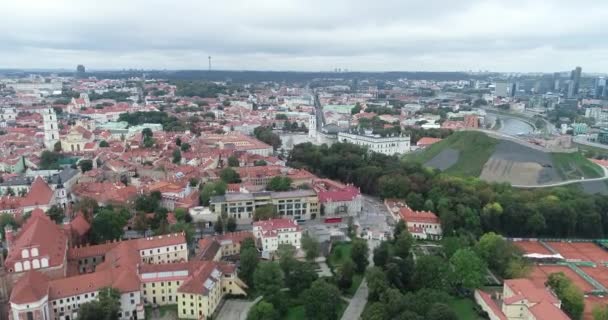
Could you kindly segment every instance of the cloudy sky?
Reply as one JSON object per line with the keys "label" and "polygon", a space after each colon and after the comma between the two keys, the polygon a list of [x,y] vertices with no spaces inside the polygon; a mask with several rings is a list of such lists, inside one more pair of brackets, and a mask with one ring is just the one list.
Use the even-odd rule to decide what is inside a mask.
{"label": "cloudy sky", "polygon": [[427,71],[489,70],[496,71],[547,72],[568,70],[579,64],[587,72],[608,72],[608,1],[590,0],[274,0],[27,0],[12,1],[3,0],[0,4],[0,68],[73,68],[81,62],[89,69],[145,68],[150,69],[207,69],[207,57],[211,54],[214,69],[327,71],[340,68],[356,71],[394,71],[398,70]]}

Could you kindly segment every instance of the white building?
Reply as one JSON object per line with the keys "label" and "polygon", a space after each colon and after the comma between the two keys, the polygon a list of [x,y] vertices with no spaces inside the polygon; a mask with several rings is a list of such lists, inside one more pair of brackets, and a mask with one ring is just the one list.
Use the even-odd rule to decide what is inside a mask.
{"label": "white building", "polygon": [[374,135],[367,131],[365,135],[339,132],[338,135],[338,142],[346,142],[366,147],[371,151],[388,155],[403,154],[410,151],[410,137],[401,135],[383,137],[379,135]]}
{"label": "white building", "polygon": [[299,249],[301,245],[301,241],[302,233],[300,228],[295,220],[285,219],[271,219],[269,220],[258,221],[253,224],[253,232],[256,242],[263,252],[270,253],[276,251],[281,244],[286,244],[291,245],[297,249]]}
{"label": "white building", "polygon": [[48,108],[43,111],[44,136],[44,144],[47,149],[52,150],[56,142],[59,141],[59,131],[56,114],[52,108]]}
{"label": "white building", "polygon": [[309,129],[308,134],[311,139],[315,140],[317,136],[317,131],[316,116],[315,114],[311,114],[309,117],[309,121],[308,128]]}

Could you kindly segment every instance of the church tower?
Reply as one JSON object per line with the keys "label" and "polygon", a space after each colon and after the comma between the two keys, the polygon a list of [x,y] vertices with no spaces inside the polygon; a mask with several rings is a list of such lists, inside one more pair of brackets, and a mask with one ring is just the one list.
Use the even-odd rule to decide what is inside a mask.
{"label": "church tower", "polygon": [[65,188],[64,187],[61,177],[58,177],[58,180],[56,188],[54,192],[55,192],[55,203],[59,205],[65,210],[67,209],[68,200],[68,196]]}
{"label": "church tower", "polygon": [[56,113],[53,108],[49,108],[43,112],[44,134],[44,143],[45,147],[49,150],[53,150],[55,143],[59,141],[59,131]]}
{"label": "church tower", "polygon": [[310,116],[309,114],[308,132],[309,138],[310,138],[314,141],[316,141],[317,137],[317,127],[316,116],[315,114],[311,114]]}

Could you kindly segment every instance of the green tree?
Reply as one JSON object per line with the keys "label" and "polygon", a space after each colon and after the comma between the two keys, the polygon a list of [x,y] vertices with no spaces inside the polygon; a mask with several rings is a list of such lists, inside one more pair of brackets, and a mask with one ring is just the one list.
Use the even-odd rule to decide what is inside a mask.
{"label": "green tree", "polygon": [[351,254],[351,258],[355,264],[355,269],[357,273],[364,273],[366,268],[369,263],[369,248],[365,240],[361,239],[354,239],[352,242]]}
{"label": "green tree", "polygon": [[64,211],[62,207],[58,205],[52,205],[47,211],[46,213],[51,219],[57,223],[62,223],[65,216]]}
{"label": "green tree", "polygon": [[232,216],[231,216],[227,219],[226,224],[226,229],[228,232],[232,232],[236,231],[237,227],[236,219]]}
{"label": "green tree", "polygon": [[3,240],[4,238],[5,232],[5,228],[8,226],[12,227],[13,229],[17,227],[18,225],[15,220],[13,216],[7,213],[4,213],[0,214],[0,235],[1,233]]}
{"label": "green tree", "polygon": [[492,232],[488,232],[482,236],[476,246],[476,249],[480,257],[485,260],[488,266],[503,277],[505,277],[510,264],[511,260],[521,258],[521,254],[512,243],[508,241],[503,237]]}
{"label": "green tree", "polygon": [[174,149],[172,153],[172,161],[174,164],[178,164],[181,163],[182,158],[181,151],[178,149]]}
{"label": "green tree", "polygon": [[555,293],[562,303],[561,309],[573,319],[576,320],[581,320],[584,310],[584,297],[582,291],[575,286],[569,278],[561,272],[550,274],[546,283]]}
{"label": "green tree", "polygon": [[93,164],[92,160],[82,160],[78,162],[78,165],[83,173],[84,173],[93,169]]}
{"label": "green tree", "polygon": [[146,148],[152,148],[155,144],[156,142],[154,138],[150,137],[145,137],[143,141],[143,147]]}
{"label": "green tree", "polygon": [[209,201],[212,196],[223,195],[225,194],[227,187],[226,183],[222,181],[218,181],[210,183],[206,183],[203,187],[200,193],[200,201],[203,206],[209,206]]}
{"label": "green tree", "polygon": [[254,272],[253,278],[254,286],[258,292],[262,295],[267,296],[279,291],[283,288],[284,282],[284,276],[278,263],[266,262],[258,265]]}
{"label": "green tree", "polygon": [[351,110],[351,114],[354,115],[359,113],[362,109],[361,105],[358,101],[353,108]]}
{"label": "green tree", "polygon": [[179,137],[178,136],[175,140],[176,147],[177,145],[178,147],[181,146],[182,142],[181,138]]}
{"label": "green tree", "polygon": [[180,146],[180,150],[183,152],[187,152],[191,149],[191,145],[189,143],[183,142]]}
{"label": "green tree", "polygon": [[222,218],[218,216],[218,217],[214,225],[213,224],[214,230],[215,232],[219,234],[223,234],[224,230],[224,223]]}
{"label": "green tree", "polygon": [[305,262],[296,261],[291,267],[288,274],[285,274],[285,285],[290,289],[289,293],[296,298],[302,292],[306,289],[310,287],[313,282],[318,279],[317,273],[314,268],[312,264]]}
{"label": "green tree", "polygon": [[258,264],[259,260],[257,249],[254,247],[246,247],[243,250],[243,245],[242,243],[240,254],[239,276],[248,286],[253,287],[254,283],[253,280],[253,276]]}
{"label": "green tree", "polygon": [[93,238],[97,243],[101,243],[110,240],[120,239],[124,231],[123,230],[127,223],[130,216],[128,210],[116,208],[114,209],[104,208],[98,213],[94,217],[91,228]]}
{"label": "green tree", "polygon": [[339,288],[343,291],[349,290],[352,285],[355,272],[355,264],[349,257],[338,267],[337,274],[337,284]]}
{"label": "green tree", "polygon": [[302,298],[305,310],[305,314],[308,319],[325,320],[334,320],[339,318],[338,309],[337,307],[340,303],[341,295],[338,288],[328,283],[322,279],[319,279],[312,283],[311,287],[302,293]]}
{"label": "green tree", "polygon": [[289,275],[294,266],[298,262],[295,258],[296,248],[289,244],[279,244],[277,251],[279,258],[279,264],[285,276]]}
{"label": "green tree", "polygon": [[447,305],[442,303],[437,303],[433,304],[430,310],[427,314],[427,315],[426,319],[431,320],[457,320],[459,319],[457,314]]}
{"label": "green tree", "polygon": [[109,147],[109,143],[107,141],[103,140],[101,142],[100,140],[99,147],[101,148],[105,148]]}
{"label": "green tree", "polygon": [[58,153],[62,151],[62,146],[60,141],[58,141],[54,144],[53,149],[53,151]]}
{"label": "green tree", "polygon": [[266,204],[268,205],[261,206],[255,209],[253,217],[253,221],[266,220],[278,217],[278,213],[275,206],[271,204]]}
{"label": "green tree", "polygon": [[148,138],[149,138],[153,137],[153,133],[151,129],[149,128],[144,128],[142,131],[142,136],[145,138],[143,139]]}
{"label": "green tree", "polygon": [[384,293],[390,286],[385,274],[379,267],[372,267],[367,270],[366,274],[366,278],[368,286],[369,291],[368,295],[368,299],[373,302],[374,301],[379,301],[380,298]]}
{"label": "green tree", "polygon": [[254,305],[249,312],[248,317],[247,315],[247,320],[279,320],[279,314],[272,304],[265,301],[261,301]]}
{"label": "green tree", "polygon": [[15,192],[13,188],[12,187],[8,187],[6,190],[6,194],[7,196],[11,196],[11,197],[15,196]]}
{"label": "green tree", "polygon": [[88,197],[84,197],[79,200],[75,203],[73,208],[74,212],[82,212],[87,220],[87,221],[91,222],[93,218],[94,213],[98,210],[99,207],[97,201],[93,199]]}
{"label": "green tree", "polygon": [[239,161],[237,157],[233,155],[232,155],[228,157],[228,166],[231,167],[239,167]]}
{"label": "green tree", "polygon": [[254,130],[254,136],[259,140],[267,144],[272,146],[275,151],[278,150],[282,143],[280,137],[276,134],[272,132],[272,128],[268,127],[256,127]]}
{"label": "green tree", "polygon": [[394,255],[403,259],[407,258],[409,256],[414,240],[410,233],[406,230],[402,231],[395,241],[394,246]]}
{"label": "green tree", "polygon": [[480,287],[485,283],[486,263],[472,250],[467,248],[465,249],[460,249],[451,257],[450,262],[452,266],[452,283],[459,286],[469,289],[475,289]]}
{"label": "green tree", "polygon": [[144,212],[140,212],[135,215],[133,225],[133,229],[140,232],[145,232],[149,227],[148,219],[147,218],[145,213]]}
{"label": "green tree", "polygon": [[317,257],[318,257],[320,250],[318,241],[307,234],[303,234],[301,241],[302,247],[306,254],[306,258],[308,261],[312,261]]}
{"label": "green tree", "polygon": [[41,153],[39,167],[41,170],[58,169],[59,169],[59,165],[58,161],[60,160],[61,156],[58,152],[53,152],[46,150],[45,150]]}
{"label": "green tree", "polygon": [[390,319],[387,312],[387,305],[381,302],[374,302],[370,304],[369,305],[369,306],[365,308],[363,313],[361,317],[362,320],[383,320]]}
{"label": "green tree", "polygon": [[220,175],[221,180],[225,182],[226,183],[240,183],[241,179],[239,175],[235,170],[230,167],[228,167],[221,170]]}
{"label": "green tree", "polygon": [[255,160],[254,162],[254,166],[266,166],[267,164],[268,163],[264,160]]}
{"label": "green tree", "polygon": [[120,319],[119,315],[120,309],[120,293],[117,289],[111,288],[104,288],[99,291],[97,300],[95,300],[81,304],[78,311],[78,316],[77,320],[116,320]]}
{"label": "green tree", "polygon": [[395,226],[393,232],[393,239],[397,239],[402,232],[407,231],[407,227],[404,220],[399,220]]}
{"label": "green tree", "polygon": [[418,289],[427,288],[439,290],[445,290],[448,285],[449,270],[445,260],[440,257],[432,255],[423,255],[416,260],[415,269],[412,281],[414,287]]}
{"label": "green tree", "polygon": [[270,191],[287,191],[291,189],[292,180],[290,177],[274,176],[269,182],[266,188]]}
{"label": "green tree", "polygon": [[593,320],[608,320],[608,306],[596,306],[593,310],[592,315],[593,313]]}
{"label": "green tree", "polygon": [[179,233],[183,232],[185,235],[187,242],[188,243],[192,244],[194,239],[195,230],[193,224],[184,222],[185,221],[178,221],[178,222],[174,224],[169,226],[169,231],[172,233]]}
{"label": "green tree", "polygon": [[387,241],[383,241],[374,249],[373,254],[374,252],[373,257],[374,265],[378,267],[384,268],[388,262],[391,257],[390,251],[391,249],[390,243]]}

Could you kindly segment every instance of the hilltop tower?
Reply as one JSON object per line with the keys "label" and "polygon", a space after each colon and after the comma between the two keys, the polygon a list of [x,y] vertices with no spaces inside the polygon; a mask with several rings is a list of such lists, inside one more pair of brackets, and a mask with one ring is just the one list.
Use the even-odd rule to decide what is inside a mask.
{"label": "hilltop tower", "polygon": [[55,143],[59,141],[59,131],[56,113],[55,113],[54,109],[49,107],[48,109],[44,110],[43,114],[44,132],[44,143],[45,147],[49,150],[53,150]]}

